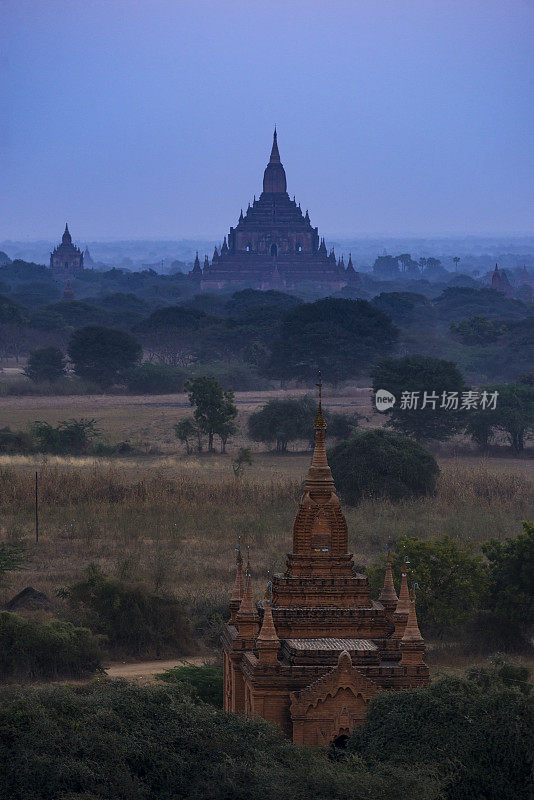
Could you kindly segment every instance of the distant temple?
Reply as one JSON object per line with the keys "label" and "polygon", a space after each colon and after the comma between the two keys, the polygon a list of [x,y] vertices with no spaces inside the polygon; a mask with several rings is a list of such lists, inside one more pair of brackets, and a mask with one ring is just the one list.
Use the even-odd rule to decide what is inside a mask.
{"label": "distant temple", "polygon": [[491,279],[491,288],[504,294],[508,297],[512,297],[512,287],[505,271],[503,270],[499,271],[498,264],[496,264]]}
{"label": "distant temple", "polygon": [[230,604],[230,619],[223,632],[224,708],[228,711],[259,715],[280,727],[296,743],[314,746],[342,743],[355,727],[364,720],[370,700],[379,692],[428,685],[429,672],[424,660],[425,646],[417,623],[414,594],[409,594],[406,573],[402,575],[399,598],[395,591],[389,553],[383,590],[378,601],[371,600],[368,577],[355,572],[352,555],[348,552],[347,526],[334,485],[325,450],[325,421],[320,404],[315,420],[315,449],[293,528],[293,551],[287,557],[285,573],[274,575],[262,603],[257,605],[253,598],[251,569],[248,563],[243,575],[241,553],[238,549],[236,577]]}
{"label": "distant temple", "polygon": [[68,228],[68,224],[66,224],[64,233],[62,237],[62,243],[56,247],[50,255],[50,268],[53,274],[59,278],[72,278],[84,270],[84,257],[82,251],[73,244],[71,235]]}
{"label": "distant temple", "polygon": [[201,279],[201,290],[222,289],[226,287],[287,290],[311,288],[334,293],[344,287],[353,276],[347,275],[343,264],[337,261],[333,249],[328,253],[324,239],[319,238],[318,229],[312,227],[308,213],[303,214],[299,205],[288,196],[285,170],[280,159],[275,128],[270,159],[264,173],[262,194],[249,205],[245,214],[241,213],[236,228],[231,228],[220,249],[215,248],[211,264],[206,257],[203,270],[197,258],[191,277],[195,280]]}

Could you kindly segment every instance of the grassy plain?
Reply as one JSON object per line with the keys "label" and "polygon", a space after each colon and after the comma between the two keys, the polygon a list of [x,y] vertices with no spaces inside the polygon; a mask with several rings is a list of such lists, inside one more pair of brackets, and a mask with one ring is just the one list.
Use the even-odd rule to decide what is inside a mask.
{"label": "grassy plain", "polygon": [[[169,591],[193,601],[225,602],[232,585],[234,550],[238,537],[250,550],[256,595],[260,598],[269,572],[282,570],[291,539],[291,525],[311,454],[296,452],[283,456],[261,451],[254,445],[254,463],[239,480],[234,477],[231,461],[236,448],[246,442],[242,432],[226,454],[184,456],[173,434],[173,424],[190,410],[185,396],[121,397],[0,398],[0,423],[16,430],[39,418],[53,423],[71,417],[94,416],[110,441],[146,442],[147,455],[112,459],[2,456],[0,460],[0,541],[26,541],[31,556],[23,571],[10,575],[8,585],[0,590],[0,602],[28,585],[45,592],[57,605],[56,591],[77,579],[88,564],[95,561],[109,574],[141,579],[151,589]],[[398,503],[368,500],[356,508],[345,508],[351,545],[357,563],[370,563],[383,551],[388,538],[409,534],[425,538],[446,534],[475,542],[518,535],[522,520],[534,518],[534,460],[527,458],[480,458],[459,441],[438,456],[442,470],[436,497]],[[380,418],[373,418],[366,389],[326,398],[328,407],[347,413],[356,411],[366,416],[365,425],[377,424]],[[239,422],[243,431],[247,415],[273,393],[245,393],[238,395]],[[34,543],[34,470],[39,471],[40,542]]]}

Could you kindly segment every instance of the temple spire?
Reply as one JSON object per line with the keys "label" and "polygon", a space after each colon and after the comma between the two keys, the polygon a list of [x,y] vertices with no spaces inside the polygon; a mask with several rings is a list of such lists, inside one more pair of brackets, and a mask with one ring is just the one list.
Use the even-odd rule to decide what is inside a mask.
{"label": "temple spire", "polygon": [[406,627],[408,615],[410,607],[410,600],[408,587],[406,570],[403,570],[401,577],[401,583],[398,602],[393,615],[393,620],[395,624],[395,630],[393,636],[394,639],[401,639],[404,633]]}
{"label": "temple spire", "polygon": [[63,244],[71,244],[72,242],[72,238],[68,228],[68,223],[66,223],[65,228],[64,235],[63,233],[62,240]]}
{"label": "temple spire", "polygon": [[269,582],[265,595],[265,607],[263,620],[260,632],[256,642],[256,646],[258,650],[259,658],[259,663],[276,663],[280,645],[280,641],[275,626],[272,614],[271,606],[272,600],[272,583]]}
{"label": "temple spire", "polygon": [[244,592],[244,587],[242,567],[242,557],[240,544],[237,545],[236,552],[236,572],[233,590],[230,601],[230,610],[231,614],[230,623],[235,624],[237,612],[240,607]]}
{"label": "temple spire", "polygon": [[424,640],[420,632],[417,619],[415,605],[415,593],[412,589],[409,600],[409,610],[407,623],[401,642],[420,642]]}
{"label": "temple spire", "polygon": [[245,582],[243,596],[236,617],[238,628],[239,636],[243,638],[253,638],[257,635],[259,615],[253,598],[250,562],[248,560],[244,578]]}
{"label": "temple spire", "polygon": [[277,141],[277,131],[275,125],[274,131],[272,148],[270,158],[270,163],[281,163],[280,155],[279,153]]}
{"label": "temple spire", "polygon": [[378,599],[384,606],[388,612],[392,612],[395,610],[398,603],[398,599],[394,585],[392,571],[392,558],[390,548],[388,547],[386,562],[386,568],[383,587],[380,595]]}

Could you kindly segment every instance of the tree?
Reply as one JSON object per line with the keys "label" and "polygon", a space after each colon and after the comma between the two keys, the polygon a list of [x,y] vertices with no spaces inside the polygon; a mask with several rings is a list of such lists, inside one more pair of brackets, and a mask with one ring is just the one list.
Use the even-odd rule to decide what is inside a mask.
{"label": "tree", "polygon": [[312,424],[316,408],[315,402],[309,397],[272,399],[261,409],[255,412],[249,417],[248,426],[249,435],[252,440],[270,444],[275,442],[277,452],[286,453],[289,442],[300,440],[309,440],[312,430]]}
{"label": "tree", "polygon": [[[417,583],[417,615],[423,630],[442,635],[464,624],[478,611],[484,601],[488,583],[488,570],[472,543],[462,543],[448,536],[438,539],[425,541],[415,537],[403,536],[396,542],[392,565],[395,582],[399,587],[402,571],[408,569],[410,583]],[[384,558],[369,567],[368,574],[373,596],[377,597],[383,584],[385,568]]]}
{"label": "tree", "polygon": [[291,378],[306,380],[314,379],[319,368],[322,372],[324,379],[333,383],[357,376],[380,358],[389,354],[397,341],[398,331],[387,316],[366,301],[325,298],[314,303],[302,304],[286,315],[281,324],[279,333],[273,342],[271,357],[265,369],[269,376],[284,380]]}
{"label": "tree", "polygon": [[177,423],[174,427],[176,437],[183,444],[185,444],[187,455],[191,454],[193,450],[192,442],[196,439],[196,449],[198,453],[202,452],[202,435],[199,426],[193,418],[184,418]]}
{"label": "tree", "polygon": [[367,764],[413,768],[416,772],[426,767],[435,777],[443,780],[441,796],[447,800],[528,800],[532,795],[534,720],[534,697],[531,691],[527,696],[519,689],[506,684],[501,675],[496,675],[482,682],[451,676],[434,682],[428,687],[398,692],[383,692],[372,700],[365,723],[356,727],[348,743],[348,751],[362,759]]}
{"label": "tree", "polygon": [[[448,438],[460,429],[463,416],[461,409],[462,393],[467,390],[463,377],[454,363],[418,355],[382,361],[373,372],[373,392],[383,388],[395,396],[396,404],[386,413],[390,416],[386,425],[418,440],[443,440]],[[453,400],[447,405],[451,396]]]}
{"label": "tree", "polygon": [[388,497],[394,501],[409,497],[433,494],[439,473],[439,469],[433,456],[412,440],[380,429],[357,432],[351,439],[338,444],[329,451],[329,461],[335,483],[345,502],[354,506],[365,497]]}
{"label": "tree", "polygon": [[407,327],[415,327],[420,328],[435,325],[435,311],[430,301],[423,295],[410,292],[390,292],[381,294],[373,298],[372,303],[378,309],[391,318],[396,325]]}
{"label": "tree", "polygon": [[476,316],[483,316],[491,321],[514,320],[523,319],[528,316],[528,308],[524,303],[507,297],[503,294],[491,289],[478,289],[467,287],[455,287],[446,288],[433,302],[439,317],[444,323],[457,322]]}
{"label": "tree", "polygon": [[426,261],[425,277],[430,280],[441,280],[448,277],[449,275],[448,271],[443,267],[439,259],[428,257]]}
{"label": "tree", "polygon": [[245,466],[251,466],[253,462],[252,456],[250,448],[241,447],[232,463],[233,470],[235,477],[241,477],[243,474]]}
{"label": "tree", "polygon": [[351,416],[339,413],[330,414],[326,411],[325,418],[327,420],[328,432],[328,436],[330,440],[334,439],[339,440],[348,439],[355,433],[360,416],[361,415],[355,414]]}
{"label": "tree", "polygon": [[148,318],[134,327],[134,332],[140,339],[152,358],[157,360],[164,364],[175,367],[183,367],[188,365],[197,358],[200,344],[199,339],[199,331],[215,320],[203,312],[193,308],[182,306],[169,306],[155,310]]}
{"label": "tree", "polygon": [[506,332],[506,326],[489,320],[484,316],[481,315],[472,317],[457,324],[453,323],[450,326],[451,332],[458,336],[462,343],[469,345],[485,345],[494,342]]}
{"label": "tree", "polygon": [[534,386],[522,384],[503,384],[489,387],[489,391],[498,391],[498,397],[495,411],[490,413],[494,425],[506,434],[512,448],[516,453],[520,453],[524,448],[525,436],[534,429]]}
{"label": "tree", "polygon": [[489,562],[490,575],[489,600],[490,608],[508,622],[518,624],[529,633],[533,629],[534,623],[534,523],[523,522],[524,532],[514,539],[507,538],[504,543],[494,539],[482,546],[483,552]]}
{"label": "tree", "polygon": [[63,354],[59,348],[52,346],[43,348],[37,349],[30,354],[26,368],[24,372],[31,380],[37,383],[45,381],[55,382],[65,375],[65,360]]}
{"label": "tree", "polygon": [[164,364],[147,362],[143,362],[122,372],[122,376],[126,382],[129,391],[141,394],[169,394],[183,391],[185,371]]}
{"label": "tree", "polygon": [[190,405],[195,406],[194,417],[201,431],[208,436],[208,451],[213,453],[213,438],[216,434],[220,436],[224,447],[227,438],[231,431],[230,425],[237,416],[237,408],[234,403],[234,393],[230,391],[224,391],[215,378],[211,376],[201,376],[185,383],[185,387],[189,397]]}
{"label": "tree", "polygon": [[399,264],[397,258],[389,255],[377,257],[373,265],[373,272],[377,278],[384,280],[391,280],[399,277]]}
{"label": "tree", "polygon": [[87,326],[74,332],[69,342],[68,349],[69,356],[73,362],[75,371],[79,376],[96,382],[104,387],[110,386],[119,376],[121,372],[132,367],[139,361],[142,351],[140,345],[134,337],[125,332],[98,326]]}

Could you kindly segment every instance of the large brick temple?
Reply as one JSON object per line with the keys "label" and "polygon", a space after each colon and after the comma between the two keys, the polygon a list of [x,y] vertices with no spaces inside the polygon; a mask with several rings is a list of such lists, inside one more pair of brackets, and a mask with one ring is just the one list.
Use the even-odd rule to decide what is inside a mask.
{"label": "large brick temple", "polygon": [[325,423],[320,400],[315,422],[315,449],[293,528],[293,550],[287,557],[285,573],[274,575],[261,604],[254,602],[250,563],[243,572],[241,554],[238,549],[235,583],[230,602],[230,619],[223,632],[224,708],[228,711],[259,715],[278,726],[297,744],[323,745],[342,740],[365,718],[369,702],[378,692],[427,685],[430,675],[424,660],[425,646],[418,627],[414,595],[409,595],[406,573],[402,576],[399,598],[395,590],[388,556],[384,586],[378,601],[371,600],[367,576],[355,572],[352,554],[348,553],[347,526],[334,485],[325,450]]}
{"label": "large brick temple", "polygon": [[50,268],[54,276],[58,278],[72,278],[83,271],[84,267],[84,256],[82,251],[73,244],[71,235],[68,228],[68,224],[66,224],[61,243],[54,250],[50,255]]}
{"label": "large brick temple", "polygon": [[263,176],[263,190],[259,198],[254,200],[245,213],[241,212],[237,226],[231,228],[221,247],[215,249],[211,263],[206,256],[203,269],[197,257],[194,268],[189,274],[192,280],[198,282],[202,290],[217,290],[225,287],[288,290],[311,289],[330,292],[335,292],[347,285],[357,283],[359,278],[350,261],[346,269],[343,262],[337,260],[333,249],[328,253],[324,239],[319,238],[318,228],[312,227],[308,213],[303,214],[299,204],[288,196],[286,176],[280,157],[275,129],[270,159]]}

